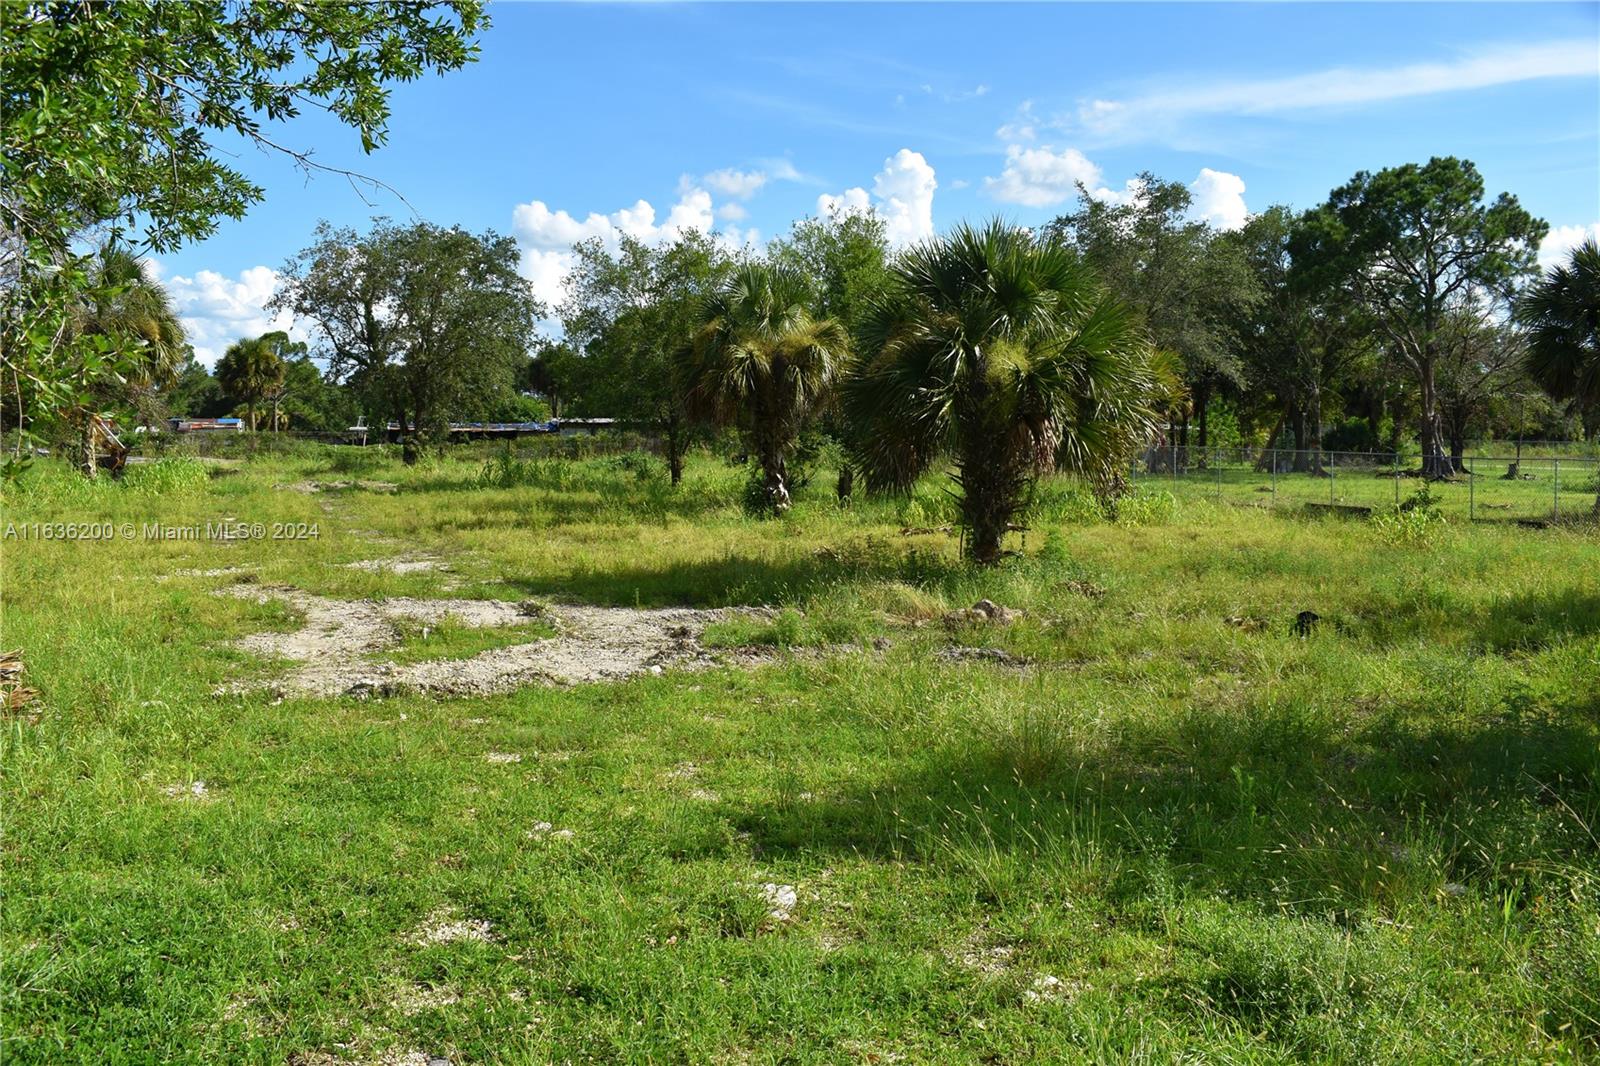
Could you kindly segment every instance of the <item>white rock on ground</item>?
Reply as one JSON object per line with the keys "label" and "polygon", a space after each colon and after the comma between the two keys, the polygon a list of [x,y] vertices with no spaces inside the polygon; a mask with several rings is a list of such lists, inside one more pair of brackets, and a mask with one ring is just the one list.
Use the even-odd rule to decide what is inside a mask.
{"label": "white rock on ground", "polygon": [[572,840],[576,834],[570,829],[554,829],[552,823],[545,821],[541,821],[534,824],[532,828],[525,833],[526,839],[539,840]]}
{"label": "white rock on ground", "polygon": [[764,883],[758,886],[764,900],[770,908],[768,916],[777,921],[784,922],[791,920],[798,899],[795,887],[791,885],[772,883]]}

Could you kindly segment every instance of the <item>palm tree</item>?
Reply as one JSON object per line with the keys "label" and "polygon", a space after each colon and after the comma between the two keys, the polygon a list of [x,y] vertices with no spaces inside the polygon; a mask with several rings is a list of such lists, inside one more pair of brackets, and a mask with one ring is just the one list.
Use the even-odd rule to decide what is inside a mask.
{"label": "palm tree", "polygon": [[171,385],[186,355],[185,332],[163,286],[146,275],[141,260],[121,245],[109,243],[101,248],[92,267],[89,295],[81,311],[78,326],[81,334],[111,337],[126,362],[125,377],[131,386],[158,389]]}
{"label": "palm tree", "polygon": [[[94,405],[130,403],[137,407],[142,422],[149,423],[156,394],[172,385],[187,354],[184,329],[164,288],[145,273],[141,260],[120,244],[106,243],[94,256],[83,303],[79,306],[74,327],[80,336],[106,338],[112,359],[108,373],[90,390]],[[78,425],[79,448],[85,473],[94,477],[100,441],[110,436],[101,412],[84,407],[72,417]]]}
{"label": "palm tree", "polygon": [[215,376],[226,394],[238,400],[245,406],[251,431],[257,431],[257,407],[283,383],[285,366],[273,341],[275,334],[269,334],[262,337],[240,340],[229,346],[215,367]]}
{"label": "palm tree", "polygon": [[856,426],[854,450],[871,489],[905,489],[941,455],[952,455],[969,555],[980,564],[998,559],[1002,540],[1038,472],[1058,466],[1081,472],[1106,496],[1117,491],[1122,465],[1155,428],[1158,376],[1149,344],[1129,310],[1106,295],[1074,253],[1056,244],[1037,241],[1025,230],[996,221],[979,228],[963,225],[947,237],[916,246],[900,258],[890,287],[866,325],[866,356],[844,391],[847,416]]}
{"label": "palm tree", "polygon": [[[1582,411],[1600,405],[1600,247],[1592,237],[1574,249],[1567,263],[1558,265],[1523,295],[1517,306],[1517,319],[1528,331],[1526,366],[1531,377],[1556,400],[1566,400]],[[1595,512],[1600,515],[1600,495],[1596,495]]]}
{"label": "palm tree", "polygon": [[679,375],[687,406],[692,416],[721,424],[738,423],[743,427],[762,471],[764,504],[773,514],[787,511],[791,502],[786,463],[805,420],[825,402],[849,352],[848,330],[836,319],[815,317],[811,310],[815,295],[806,276],[790,268],[757,262],[742,266],[707,298],[700,311],[699,326],[679,357]]}

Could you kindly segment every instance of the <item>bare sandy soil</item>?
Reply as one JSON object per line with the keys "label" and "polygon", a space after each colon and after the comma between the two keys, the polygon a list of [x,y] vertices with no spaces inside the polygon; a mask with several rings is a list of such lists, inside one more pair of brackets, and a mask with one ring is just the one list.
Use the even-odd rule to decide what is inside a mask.
{"label": "bare sandy soil", "polygon": [[[242,650],[295,663],[287,674],[257,685],[242,685],[235,688],[270,687],[287,696],[376,695],[420,691],[451,695],[480,695],[507,691],[530,683],[567,684],[619,679],[641,673],[761,661],[769,656],[756,650],[706,649],[698,641],[708,624],[732,617],[767,617],[771,613],[758,607],[705,610],[520,604],[503,601],[456,599],[339,600],[314,595],[293,587],[240,584],[221,592],[263,603],[278,599],[299,611],[305,622],[295,631],[252,634],[236,643]],[[558,635],[484,652],[470,658],[399,664],[380,660],[381,653],[401,643],[396,622],[436,623],[447,616],[465,626],[506,626],[539,618],[558,627]]]}
{"label": "bare sandy soil", "polygon": [[307,480],[275,486],[276,487],[306,494],[315,494],[327,491],[337,491],[354,489],[391,494],[398,490],[398,483],[392,482],[359,479],[326,481]]}

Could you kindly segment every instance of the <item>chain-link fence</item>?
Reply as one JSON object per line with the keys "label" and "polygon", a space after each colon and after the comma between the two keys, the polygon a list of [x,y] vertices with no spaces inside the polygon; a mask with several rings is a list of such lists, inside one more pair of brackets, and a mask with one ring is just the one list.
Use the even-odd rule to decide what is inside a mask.
{"label": "chain-link fence", "polygon": [[1450,478],[1424,478],[1419,459],[1394,453],[1167,446],[1149,448],[1132,467],[1130,481],[1143,488],[1165,488],[1181,498],[1204,498],[1241,505],[1362,514],[1402,505],[1425,494],[1429,503],[1451,518],[1478,521],[1519,521],[1540,523],[1593,511],[1600,488],[1600,460],[1592,457],[1464,456]]}

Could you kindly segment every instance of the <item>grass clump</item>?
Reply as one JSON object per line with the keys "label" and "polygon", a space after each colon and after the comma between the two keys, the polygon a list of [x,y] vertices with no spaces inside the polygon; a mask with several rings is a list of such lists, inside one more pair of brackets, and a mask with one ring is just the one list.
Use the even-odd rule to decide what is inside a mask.
{"label": "grass clump", "polygon": [[155,495],[194,492],[204,487],[210,480],[209,468],[197,459],[186,457],[161,458],[153,462],[129,465],[121,481],[126,491]]}
{"label": "grass clump", "polygon": [[392,623],[400,640],[399,646],[383,653],[383,658],[398,664],[406,664],[427,661],[469,658],[482,652],[554,637],[559,632],[556,626],[545,620],[533,619],[518,625],[488,627],[464,625],[447,615],[435,622],[426,624],[410,621]]}

